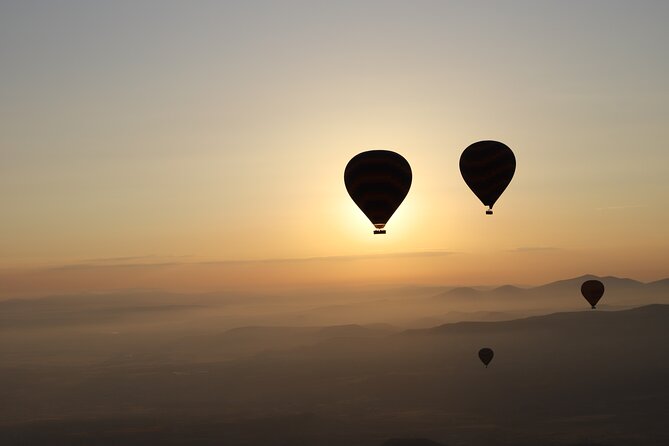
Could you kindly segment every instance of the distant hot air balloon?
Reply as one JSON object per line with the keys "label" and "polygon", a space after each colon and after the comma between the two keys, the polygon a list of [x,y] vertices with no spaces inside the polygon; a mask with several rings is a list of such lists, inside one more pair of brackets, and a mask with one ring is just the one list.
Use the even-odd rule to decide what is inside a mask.
{"label": "distant hot air balloon", "polygon": [[373,234],[386,234],[384,228],[388,221],[407,195],[412,181],[412,173],[410,165],[405,158],[394,152],[386,150],[373,150],[360,153],[351,159],[345,168],[344,177],[345,186],[352,199],[368,218],[376,228]]}
{"label": "distant hot air balloon", "polygon": [[480,359],[486,367],[486,369],[488,365],[494,357],[494,353],[492,349],[487,347],[479,350],[478,355]]}
{"label": "distant hot air balloon", "polygon": [[581,292],[583,296],[590,304],[593,310],[598,302],[604,294],[605,288],[602,282],[598,280],[587,280],[582,284],[581,288]]}
{"label": "distant hot air balloon", "polygon": [[473,143],[464,150],[460,159],[460,170],[465,182],[478,198],[489,208],[485,214],[492,215],[492,207],[507,187],[514,175],[516,166],[516,159],[510,148],[501,142],[487,140]]}

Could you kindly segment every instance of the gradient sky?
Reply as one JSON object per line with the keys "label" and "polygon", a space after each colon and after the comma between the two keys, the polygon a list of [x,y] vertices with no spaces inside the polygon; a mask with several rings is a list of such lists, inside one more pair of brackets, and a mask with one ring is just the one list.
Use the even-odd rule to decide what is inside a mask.
{"label": "gradient sky", "polygon": [[[0,279],[7,293],[21,293],[40,285],[39,291],[134,286],[213,288],[262,282],[279,283],[395,280],[437,283],[533,283],[580,273],[613,274],[648,280],[669,276],[669,143],[669,2],[660,1],[505,2],[365,1],[293,2],[4,0],[0,2]],[[407,199],[389,222],[387,236],[373,236],[371,225],[346,194],[342,177],[346,162],[358,152],[378,147],[398,151],[411,163],[415,180]],[[519,164],[513,181],[489,217],[459,175],[458,159],[465,146],[482,139],[498,139],[513,148]],[[265,259],[299,259],[294,261],[252,262]],[[238,268],[253,270],[243,280]]]}

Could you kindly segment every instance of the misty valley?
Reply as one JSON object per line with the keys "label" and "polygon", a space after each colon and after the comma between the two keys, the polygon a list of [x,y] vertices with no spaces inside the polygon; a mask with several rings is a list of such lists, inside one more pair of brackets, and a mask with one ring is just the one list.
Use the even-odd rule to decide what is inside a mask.
{"label": "misty valley", "polygon": [[[578,285],[590,275],[534,287],[381,287],[300,291],[270,295],[201,294],[185,295],[148,291],[128,291],[105,294],[66,295],[0,301],[0,445],[318,445],[331,446],[432,445],[669,445],[665,421],[669,411],[669,352],[664,342],[669,338],[669,280],[646,283],[606,276],[607,294],[595,311],[578,295]],[[483,346],[494,348],[495,356],[487,369],[480,362],[476,352]]]}

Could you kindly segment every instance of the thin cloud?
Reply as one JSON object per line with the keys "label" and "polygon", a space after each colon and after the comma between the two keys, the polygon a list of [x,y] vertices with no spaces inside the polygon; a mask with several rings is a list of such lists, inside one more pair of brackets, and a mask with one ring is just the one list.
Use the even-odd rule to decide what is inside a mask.
{"label": "thin cloud", "polygon": [[89,269],[98,269],[121,268],[151,268],[183,265],[190,264],[187,262],[156,262],[152,263],[87,263],[71,264],[54,267],[47,269],[54,270],[66,270]]}
{"label": "thin cloud", "polygon": [[[66,270],[108,268],[153,268],[186,265],[220,265],[280,263],[315,262],[340,262],[375,259],[414,258],[439,257],[452,255],[458,253],[451,251],[438,250],[434,251],[421,251],[352,255],[326,256],[295,258],[280,258],[237,260],[199,261],[179,261],[178,258],[192,258],[192,256],[139,256],[96,259],[49,268],[53,270]],[[155,261],[163,258],[165,261]],[[155,260],[150,262],[146,260]]]}
{"label": "thin cloud", "polygon": [[552,247],[519,247],[514,249],[508,250],[511,252],[543,252],[558,251],[559,249],[560,248]]}
{"label": "thin cloud", "polygon": [[192,255],[183,255],[177,256],[167,255],[144,255],[142,256],[137,256],[115,257],[104,258],[86,259],[81,262],[83,264],[105,264],[110,263],[114,264],[121,263],[141,261],[163,259],[177,259],[192,258]]}
{"label": "thin cloud", "polygon": [[191,255],[181,255],[177,256],[169,255],[145,255],[143,256],[131,256],[117,257],[86,259],[76,263],[52,267],[47,269],[54,270],[69,270],[84,269],[107,268],[145,268],[171,266],[186,264],[191,263],[183,260],[194,257]]}
{"label": "thin cloud", "polygon": [[594,208],[598,211],[610,211],[625,210],[632,209],[645,208],[649,206],[645,204],[637,204],[635,205],[625,205],[613,206]]}
{"label": "thin cloud", "polygon": [[200,263],[213,264],[225,264],[248,263],[273,263],[296,262],[331,261],[349,261],[373,259],[411,258],[422,257],[438,257],[456,254],[456,252],[439,250],[437,251],[422,251],[406,252],[384,253],[353,255],[325,256],[298,258],[278,258],[250,260],[227,260],[204,262]]}

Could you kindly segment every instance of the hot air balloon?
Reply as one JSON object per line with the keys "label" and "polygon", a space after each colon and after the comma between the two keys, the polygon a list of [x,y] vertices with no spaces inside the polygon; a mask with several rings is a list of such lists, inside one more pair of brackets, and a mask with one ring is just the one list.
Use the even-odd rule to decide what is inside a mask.
{"label": "hot air balloon", "polygon": [[494,353],[492,349],[487,347],[479,350],[478,355],[480,359],[486,367],[486,369],[488,365],[494,357]]}
{"label": "hot air balloon", "polygon": [[514,175],[516,166],[516,159],[510,148],[501,142],[487,140],[473,143],[464,150],[460,158],[459,164],[461,173],[465,182],[474,193],[489,209],[485,210],[487,215],[493,215],[492,207],[507,187]]}
{"label": "hot air balloon", "polygon": [[405,158],[394,152],[386,150],[372,150],[360,153],[351,159],[346,166],[344,174],[344,180],[347,191],[355,203],[369,219],[375,227],[374,234],[386,234],[384,227],[407,195],[412,181],[412,173],[410,165]]}
{"label": "hot air balloon", "polygon": [[590,304],[593,310],[598,302],[604,294],[605,288],[602,282],[598,280],[587,280],[582,284],[581,288],[581,292],[583,296]]}

